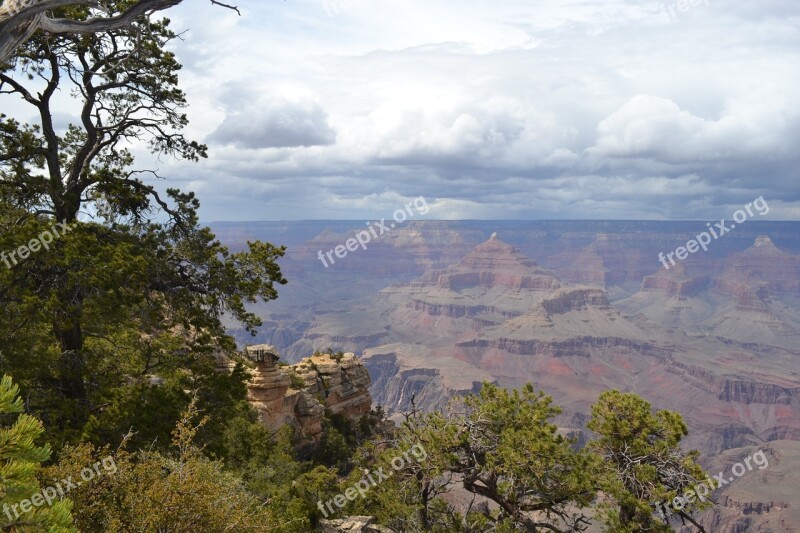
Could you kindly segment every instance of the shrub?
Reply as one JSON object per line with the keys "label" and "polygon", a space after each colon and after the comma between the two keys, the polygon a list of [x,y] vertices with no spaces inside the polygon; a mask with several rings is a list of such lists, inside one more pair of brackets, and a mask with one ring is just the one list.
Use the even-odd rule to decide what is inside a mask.
{"label": "shrub", "polygon": [[289,376],[291,381],[290,388],[299,390],[304,388],[306,384],[305,380],[298,374],[294,371],[290,369]]}

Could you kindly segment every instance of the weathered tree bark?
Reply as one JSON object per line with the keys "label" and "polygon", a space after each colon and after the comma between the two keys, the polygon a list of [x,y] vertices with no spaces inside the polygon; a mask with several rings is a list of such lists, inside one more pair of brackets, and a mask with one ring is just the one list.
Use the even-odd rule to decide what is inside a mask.
{"label": "weathered tree bark", "polygon": [[[55,9],[71,6],[86,6],[101,9],[95,0],[4,0],[0,8],[0,64],[7,62],[19,46],[25,42],[39,29],[53,34],[72,33],[93,33],[126,27],[138,19],[180,4],[184,0],[140,0],[126,11],[112,17],[93,17],[86,20],[74,20],[62,18],[52,18],[46,13]],[[238,11],[236,7],[212,0],[212,4]]]}

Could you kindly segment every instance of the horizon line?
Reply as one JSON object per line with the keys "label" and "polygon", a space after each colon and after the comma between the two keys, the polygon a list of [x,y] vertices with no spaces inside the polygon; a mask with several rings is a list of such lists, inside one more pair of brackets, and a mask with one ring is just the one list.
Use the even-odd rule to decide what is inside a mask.
{"label": "horizon line", "polygon": [[[710,219],[701,219],[671,219],[667,220],[661,219],[424,219],[406,220],[403,225],[416,222],[646,222],[667,223],[690,222],[706,222]],[[276,219],[274,220],[262,219],[260,220],[217,220],[206,222],[200,220],[200,224],[239,223],[262,223],[266,222],[277,223],[320,222],[338,222],[363,223],[365,219]],[[800,223],[800,220],[790,220],[786,219],[774,220],[762,220],[750,219],[746,223]],[[367,220],[378,220],[369,218]]]}

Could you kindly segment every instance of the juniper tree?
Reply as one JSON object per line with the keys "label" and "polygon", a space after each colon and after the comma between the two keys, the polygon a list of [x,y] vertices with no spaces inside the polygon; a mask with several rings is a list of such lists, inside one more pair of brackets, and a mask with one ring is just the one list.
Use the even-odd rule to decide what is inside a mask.
{"label": "juniper tree", "polygon": [[[30,380],[34,406],[54,411],[52,421],[80,436],[85,424],[114,420],[124,424],[123,403],[136,408],[144,394],[154,398],[153,406],[172,409],[152,422],[167,425],[187,399],[181,391],[219,382],[210,359],[197,356],[236,348],[222,326],[223,315],[242,322],[250,332],[261,323],[245,304],[277,297],[276,284],[286,283],[276,262],[284,250],[262,242],[249,243],[248,249],[233,254],[198,222],[196,195],[169,188],[163,193],[143,179],[146,173],[135,167],[130,146],[143,143],[160,156],[195,161],[208,155],[206,146],[184,136],[186,97],[178,85],[179,61],[166,47],[176,37],[167,20],[153,21],[145,18],[123,27],[87,34],[35,34],[20,47],[9,68],[0,72],[0,98],[16,98],[36,115],[33,124],[0,115],[0,201],[3,205],[0,240],[6,249],[15,249],[44,228],[59,221],[73,227],[69,233],[13,268],[0,270],[0,298],[4,304],[0,324],[1,365]],[[90,10],[72,6],[56,13],[71,20],[88,20]],[[111,15],[124,14],[132,2],[111,0],[103,5]],[[53,119],[58,112],[80,118],[61,131]],[[152,374],[174,379],[160,392],[149,386]],[[243,373],[227,394],[244,401]],[[206,401],[219,406],[223,396],[206,395]],[[55,96],[70,93],[76,101],[64,103]]]}

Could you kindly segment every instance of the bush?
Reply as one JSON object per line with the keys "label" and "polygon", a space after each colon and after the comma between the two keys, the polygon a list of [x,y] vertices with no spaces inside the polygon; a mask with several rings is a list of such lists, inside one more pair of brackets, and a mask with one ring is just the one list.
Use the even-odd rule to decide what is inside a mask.
{"label": "bush", "polygon": [[292,370],[288,372],[291,381],[290,386],[292,389],[296,389],[298,390],[302,389],[306,386],[306,382],[302,377]]}
{"label": "bush", "polygon": [[221,462],[206,458],[193,443],[196,434],[208,419],[194,421],[198,414],[194,399],[173,432],[173,450],[170,454],[151,450],[129,453],[124,448],[127,442],[115,453],[86,444],[63,449],[58,465],[48,468],[47,475],[53,481],[70,477],[79,478],[81,469],[96,462],[102,457],[112,457],[115,470],[73,489],[70,494],[75,504],[73,513],[81,532],[187,531],[215,533],[219,531],[282,531],[277,527],[284,519],[274,515],[286,510],[264,507],[259,500],[246,490],[239,479],[224,470]]}

